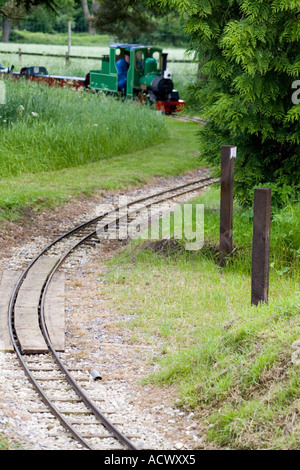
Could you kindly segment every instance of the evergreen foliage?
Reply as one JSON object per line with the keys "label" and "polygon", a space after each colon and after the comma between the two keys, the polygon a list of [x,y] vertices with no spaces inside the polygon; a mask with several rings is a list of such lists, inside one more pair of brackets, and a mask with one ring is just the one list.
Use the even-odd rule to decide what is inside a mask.
{"label": "evergreen foliage", "polygon": [[300,170],[300,121],[300,105],[292,103],[293,83],[299,78],[300,60],[300,0],[197,0],[165,0],[157,1],[163,8],[168,7],[180,12],[187,18],[185,28],[190,37],[190,47],[199,63],[199,80],[193,88],[193,95],[198,104],[198,110],[207,123],[200,132],[201,153],[206,159],[219,167],[221,145],[229,144],[238,146],[238,157],[236,161],[237,177],[236,189],[240,201],[246,204],[252,202],[252,187],[263,185],[273,188],[273,201],[281,203],[286,201],[287,196],[295,197],[299,188]]}

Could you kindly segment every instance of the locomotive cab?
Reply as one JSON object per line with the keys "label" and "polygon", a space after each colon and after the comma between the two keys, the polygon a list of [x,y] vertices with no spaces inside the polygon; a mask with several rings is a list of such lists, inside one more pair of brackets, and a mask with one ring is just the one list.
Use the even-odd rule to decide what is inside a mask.
{"label": "locomotive cab", "polygon": [[129,52],[130,56],[129,66],[127,74],[127,78],[126,97],[132,97],[140,91],[145,89],[152,90],[152,83],[155,78],[161,76],[163,71],[162,66],[163,62],[162,57],[162,49],[158,48],[148,47],[136,44],[116,44],[110,46],[110,53],[108,57],[102,59],[102,66],[101,70],[92,70],[90,73],[90,88],[97,90],[102,90],[110,92],[118,92],[118,73],[116,63],[125,56],[125,52]]}

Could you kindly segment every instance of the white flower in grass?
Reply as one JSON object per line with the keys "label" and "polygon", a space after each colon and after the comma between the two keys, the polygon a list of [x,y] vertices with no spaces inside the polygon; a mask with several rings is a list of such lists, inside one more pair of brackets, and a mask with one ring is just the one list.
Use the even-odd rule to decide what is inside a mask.
{"label": "white flower in grass", "polygon": [[38,113],[34,112],[31,112],[31,113],[34,117],[38,117]]}
{"label": "white flower in grass", "polygon": [[23,114],[23,112],[25,109],[23,105],[19,105],[18,108],[18,116],[22,116]]}

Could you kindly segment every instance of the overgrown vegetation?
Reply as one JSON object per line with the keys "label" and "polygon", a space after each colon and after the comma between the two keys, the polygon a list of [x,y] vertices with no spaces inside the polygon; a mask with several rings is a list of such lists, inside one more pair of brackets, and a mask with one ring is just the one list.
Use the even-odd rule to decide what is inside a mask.
{"label": "overgrown vegetation", "polygon": [[122,312],[131,318],[122,325],[132,330],[132,341],[153,345],[152,363],[155,371],[143,381],[164,385],[172,384],[178,389],[179,405],[188,410],[194,410],[198,419],[200,437],[205,436],[199,448],[260,449],[298,449],[300,436],[299,404],[300,382],[299,378],[300,354],[297,343],[300,338],[299,318],[300,242],[299,235],[300,204],[273,211],[271,234],[271,259],[269,303],[251,307],[251,260],[252,214],[235,205],[234,220],[234,239],[235,249],[225,268],[221,270],[218,261],[219,203],[219,188],[209,190],[195,202],[205,204],[205,245],[200,251],[185,251],[182,241],[134,241],[123,254],[112,261],[105,283],[101,285],[101,290],[115,307],[122,305]]}
{"label": "overgrown vegetation", "polygon": [[69,89],[53,88],[33,83],[6,81],[6,104],[1,106],[0,128],[1,148],[0,174],[1,178],[5,178],[44,171],[53,171],[76,166],[109,158],[113,156],[127,153],[129,149],[133,152],[160,142],[166,138],[166,130],[162,116],[149,111],[146,107],[138,107],[131,102],[124,102],[102,95],[95,95],[84,92],[76,92]]}

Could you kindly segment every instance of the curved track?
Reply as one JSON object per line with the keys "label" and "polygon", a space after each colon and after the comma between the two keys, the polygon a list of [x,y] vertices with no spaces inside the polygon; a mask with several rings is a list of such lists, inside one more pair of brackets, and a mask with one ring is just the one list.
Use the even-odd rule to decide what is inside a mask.
{"label": "curved track", "polygon": [[[98,425],[96,437],[113,439],[123,448],[138,450],[134,443],[124,435],[108,420],[91,399],[87,395],[61,360],[50,339],[45,319],[45,300],[47,292],[55,274],[73,251],[96,236],[98,223],[106,217],[112,215],[113,223],[120,222],[121,218],[116,213],[121,213],[122,207],[118,207],[115,211],[107,212],[74,228],[56,239],[42,250],[30,263],[17,282],[10,301],[8,316],[10,338],[21,365],[28,378],[44,403],[67,431],[85,448],[94,451],[93,439],[85,437],[66,415],[64,411],[59,409],[55,397],[51,398],[48,392],[36,376],[32,363],[23,352],[15,327],[15,307],[22,284],[37,262],[45,255],[49,254],[54,247],[59,256],[58,261],[44,280],[43,287],[40,293],[39,312],[39,322],[41,330],[49,351],[47,361],[52,362],[53,368],[59,375],[59,382],[67,382],[73,393],[75,392],[81,405],[87,408],[89,413],[93,415]],[[126,205],[130,210],[125,217],[135,214],[140,210],[141,204],[146,208],[186,194],[198,191],[210,184],[217,182],[210,177],[206,177],[148,196],[130,202]],[[109,222],[104,226],[108,228]]]}

